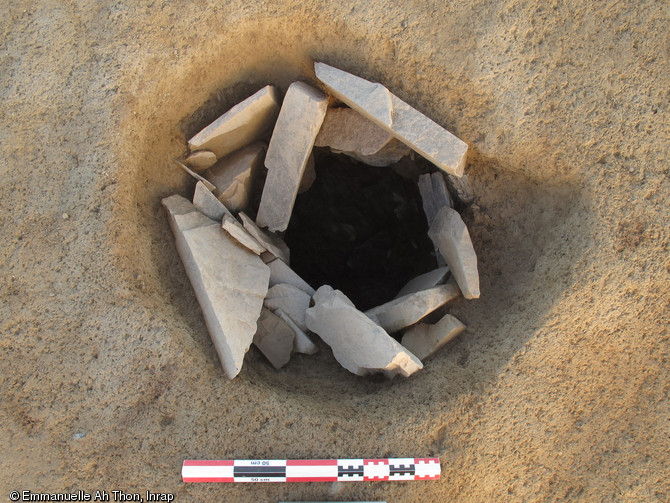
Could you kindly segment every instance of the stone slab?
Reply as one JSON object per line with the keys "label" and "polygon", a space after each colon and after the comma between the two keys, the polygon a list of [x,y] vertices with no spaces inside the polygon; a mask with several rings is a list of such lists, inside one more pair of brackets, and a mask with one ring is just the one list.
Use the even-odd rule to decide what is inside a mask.
{"label": "stone slab", "polygon": [[189,140],[188,144],[191,151],[204,149],[212,151],[219,159],[263,137],[264,134],[272,128],[278,115],[280,98],[277,89],[272,86],[266,86],[248,98],[233,107]]}
{"label": "stone slab", "polygon": [[216,186],[215,195],[231,211],[235,213],[246,209],[249,203],[254,182],[258,172],[262,167],[266,145],[261,142],[256,142],[233,153],[217,162],[214,166],[203,172],[203,176]]}
{"label": "stone slab", "polygon": [[459,213],[452,208],[444,207],[438,213],[429,229],[428,235],[445,259],[465,298],[478,298],[480,295],[477,259],[468,230]]}
{"label": "stone slab", "polygon": [[294,352],[311,355],[317,353],[319,349],[317,345],[312,340],[289,316],[280,309],[276,309],[274,313],[287,323],[294,331],[295,335],[293,350]]}
{"label": "stone slab", "polygon": [[393,135],[366,118],[356,111],[350,108],[327,108],[326,116],[313,145],[320,147],[327,147],[342,152],[355,152],[361,155],[372,155],[379,151],[394,139]]}
{"label": "stone slab", "polygon": [[446,314],[440,321],[433,325],[420,323],[409,329],[402,337],[402,345],[408,349],[423,362],[435,353],[448,342],[453,339],[465,330],[466,326],[453,316]]}
{"label": "stone slab", "polygon": [[263,191],[256,221],[259,226],[268,228],[272,231],[283,231],[287,228],[304,171],[313,147],[314,141],[325,116],[328,102],[328,96],[302,82],[294,82],[289,88],[285,96],[269,145],[265,160],[268,172]]}
{"label": "stone slab", "polygon": [[288,264],[290,263],[290,250],[283,240],[278,236],[262,229],[250,218],[243,212],[240,212],[239,216],[247,232],[257,240],[265,249],[276,257]]}
{"label": "stone slab", "polygon": [[184,171],[195,179],[203,183],[209,190],[214,191],[216,190],[216,186],[199,174],[190,169],[189,167],[177,160],[173,161]]}
{"label": "stone slab", "polygon": [[203,171],[214,165],[216,163],[217,159],[216,155],[212,152],[208,150],[200,150],[194,152],[187,156],[185,160],[185,164],[189,165],[194,171],[198,172]]}
{"label": "stone slab", "polygon": [[238,243],[257,255],[259,255],[265,251],[265,249],[257,240],[253,238],[241,224],[230,214],[225,214],[222,219],[222,228],[232,236]]}
{"label": "stone slab", "polygon": [[399,298],[408,295],[440,285],[446,281],[449,271],[448,267],[444,266],[418,276],[409,281],[398,293],[395,298]]}
{"label": "stone slab", "polygon": [[280,309],[292,319],[302,331],[307,330],[305,322],[305,311],[310,307],[311,295],[293,285],[285,284],[278,284],[269,288],[264,301],[264,306],[273,311]]}
{"label": "stone slab", "polygon": [[399,141],[390,133],[364,117],[356,111],[350,108],[329,108],[320,131],[315,141],[315,146],[328,147],[335,153],[344,154],[367,164],[380,167],[391,165],[410,153],[411,149]]}
{"label": "stone slab", "polygon": [[257,323],[257,330],[253,338],[253,343],[276,369],[280,369],[289,362],[293,348],[295,336],[293,329],[283,320],[268,309],[263,308]]}
{"label": "stone slab", "polygon": [[330,93],[363,115],[391,133],[397,138],[440,168],[445,171],[459,177],[463,175],[468,145],[455,136],[393,94],[381,84],[371,82],[320,62],[315,62],[316,77],[323,83]]}
{"label": "stone slab", "polygon": [[393,139],[380,150],[374,154],[368,155],[364,155],[353,152],[339,151],[331,149],[334,153],[344,154],[357,160],[369,165],[379,167],[386,167],[394,164],[411,153],[411,149],[402,143],[395,139]]}
{"label": "stone slab", "polygon": [[281,259],[276,259],[267,263],[270,269],[270,286],[274,286],[278,284],[289,284],[295,286],[309,294],[311,297],[316,291],[308,284]]}
{"label": "stone slab", "polygon": [[[442,172],[437,172],[433,173],[427,173],[420,176],[418,181],[418,185],[422,200],[423,207],[429,227],[433,222],[438,211],[444,206],[453,207],[453,202],[449,194],[445,180]],[[439,266],[443,266],[446,262],[435,245],[436,253],[436,259]]]}
{"label": "stone slab", "polygon": [[382,328],[371,320],[363,313],[356,309],[352,302],[340,290],[333,290],[331,286],[324,285],[318,289],[314,296],[315,306],[306,311],[306,322],[309,330],[319,335],[331,348],[336,359],[344,368],[357,375],[367,375],[372,373],[383,372],[388,378],[399,374],[408,377],[423,367],[419,359],[395,340]]}
{"label": "stone slab", "polygon": [[397,332],[417,322],[435,310],[458,296],[460,291],[455,281],[451,280],[445,284],[403,296],[371,309],[365,312],[368,317],[383,328],[389,333]]}
{"label": "stone slab", "polygon": [[169,222],[175,236],[176,246],[201,307],[208,329],[226,376],[231,379],[240,372],[244,357],[256,332],[256,322],[260,315],[264,298],[267,293],[270,273],[269,267],[257,256],[240,247],[220,228],[220,224],[200,214],[190,202],[181,196],[172,196],[162,200],[163,206],[167,209]]}
{"label": "stone slab", "polygon": [[213,193],[202,182],[197,181],[193,199],[193,204],[196,209],[209,218],[216,221],[221,221],[225,214],[232,216],[223,203],[219,201]]}

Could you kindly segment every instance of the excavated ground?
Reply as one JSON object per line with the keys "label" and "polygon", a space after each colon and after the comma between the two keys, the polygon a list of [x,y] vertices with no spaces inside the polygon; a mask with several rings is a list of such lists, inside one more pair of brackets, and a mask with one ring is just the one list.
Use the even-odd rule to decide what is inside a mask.
{"label": "excavated ground", "polygon": [[[2,247],[0,403],[0,495],[13,490],[175,492],[177,501],[381,500],[392,501],[667,501],[670,497],[669,376],[670,273],[668,152],[670,148],[668,7],[661,2],[563,2],[466,0],[459,2],[248,1],[175,3],[146,1],[13,2],[0,7],[0,148]],[[159,199],[176,192],[189,196],[189,180],[169,162],[184,153],[185,140],[224,111],[269,82],[284,89],[298,77],[314,83],[313,58],[379,82],[470,144],[467,172],[478,199],[463,214],[479,256],[482,297],[476,301],[456,300],[449,309],[469,328],[411,379],[361,379],[346,372],[324,351],[314,357],[299,357],[277,373],[253,349],[240,376],[226,381],[175,247]],[[181,461],[188,458],[301,458],[440,456],[444,475],[438,482],[269,485],[183,485],[180,478]]]}

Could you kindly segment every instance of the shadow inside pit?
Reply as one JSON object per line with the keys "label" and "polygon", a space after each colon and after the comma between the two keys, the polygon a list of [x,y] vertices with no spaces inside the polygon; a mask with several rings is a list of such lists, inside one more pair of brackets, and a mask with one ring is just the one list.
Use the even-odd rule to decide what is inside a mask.
{"label": "shadow inside pit", "polygon": [[411,279],[437,267],[433,246],[427,234],[428,228],[417,183],[410,179],[404,178],[389,167],[375,167],[358,162],[345,155],[331,154],[327,148],[315,153],[315,165],[316,179],[308,190],[297,196],[290,222],[285,234],[285,240],[291,251],[291,267],[309,284],[315,286],[328,285],[343,292],[362,312],[392,300],[403,286]]}
{"label": "shadow inside pit", "polygon": [[[244,368],[236,380],[262,386],[284,398],[299,399],[319,410],[341,414],[343,409],[333,408],[330,404],[364,405],[371,394],[376,396],[374,403],[400,409],[421,406],[441,397],[477,392],[496,377],[509,360],[542,325],[542,320],[572,281],[572,265],[581,257],[581,249],[564,245],[570,237],[590,235],[587,198],[576,184],[546,184],[517,173],[512,167],[500,165],[493,159],[483,159],[474,152],[466,169],[476,196],[475,204],[462,212],[478,256],[482,297],[474,301],[455,300],[438,313],[451,312],[468,326],[467,332],[441,350],[421,371],[411,378],[388,381],[382,377],[361,378],[353,375],[338,365],[328,347],[322,344],[320,353],[313,356],[296,355],[285,368],[275,371],[253,347],[247,355]],[[160,199],[174,193],[192,197],[194,181],[178,173],[167,181],[155,176],[160,170],[151,171],[142,166],[137,176],[148,181],[132,203],[137,206],[139,247],[147,247],[156,273],[155,284],[156,302],[170,302],[173,312],[189,330],[201,351],[214,363],[218,363],[195,297],[177,253]],[[292,80],[312,81],[299,64],[283,70],[279,78],[259,65],[248,72],[253,78],[246,77],[236,84],[214,92],[209,100],[189,116],[179,118],[183,135],[188,138],[233,105],[269,83],[278,85],[283,93]],[[431,258],[417,268],[427,270],[435,266]],[[582,223],[579,229],[570,224],[579,217]],[[411,98],[410,91],[391,89]],[[144,135],[157,134],[147,125]],[[147,149],[156,145],[147,140]],[[222,370],[217,378],[224,379]]]}

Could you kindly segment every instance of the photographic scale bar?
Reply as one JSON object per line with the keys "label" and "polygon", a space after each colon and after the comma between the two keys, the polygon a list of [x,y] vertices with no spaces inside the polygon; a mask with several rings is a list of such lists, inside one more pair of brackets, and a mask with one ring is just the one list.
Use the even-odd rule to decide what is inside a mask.
{"label": "photographic scale bar", "polygon": [[182,482],[309,482],[394,481],[433,480],[439,479],[441,470],[439,458],[390,458],[386,459],[341,459],[319,460],[184,460],[182,470]]}

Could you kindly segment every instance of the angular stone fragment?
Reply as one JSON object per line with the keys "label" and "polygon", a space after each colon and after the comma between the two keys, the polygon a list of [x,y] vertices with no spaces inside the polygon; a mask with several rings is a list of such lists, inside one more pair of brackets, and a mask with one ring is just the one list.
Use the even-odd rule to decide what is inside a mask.
{"label": "angular stone fragment", "polygon": [[398,374],[408,377],[423,367],[420,361],[410,352],[387,334],[384,329],[377,325],[364,314],[355,308],[352,302],[341,292],[324,284],[314,295],[315,306],[307,310],[306,321],[308,328],[319,335],[332,349],[334,356],[341,365],[356,375],[365,375],[382,371],[388,378]]}
{"label": "angular stone fragment", "polygon": [[213,221],[198,212],[189,201],[180,196],[171,196],[161,201],[167,210],[171,228],[175,236],[176,246],[203,312],[204,318],[225,373],[230,380],[239,373],[246,353],[256,332],[256,322],[261,312],[264,298],[267,292],[270,273],[269,269],[259,257],[240,247]]}
{"label": "angular stone fragment", "polygon": [[448,267],[444,266],[418,276],[409,281],[399,292],[396,296],[396,299],[401,297],[437,286],[443,283],[446,279],[449,271]]}
{"label": "angular stone fragment", "polygon": [[420,323],[408,330],[402,337],[402,345],[408,349],[422,361],[433,355],[437,351],[448,342],[465,330],[466,326],[453,316],[447,314],[437,323],[433,325]]}
{"label": "angular stone fragment", "polygon": [[185,162],[188,165],[196,172],[204,171],[215,164],[217,160],[216,155],[212,152],[208,150],[200,150],[193,153],[186,157]]}
{"label": "angular stone fragment", "polygon": [[265,165],[268,169],[268,173],[263,191],[256,221],[259,226],[268,228],[272,231],[284,231],[288,225],[301,180],[317,134],[325,116],[328,100],[326,95],[302,82],[294,82],[289,88],[286,94],[274,129],[265,160]]}
{"label": "angular stone fragment", "polygon": [[451,280],[447,284],[438,286],[403,296],[371,309],[365,312],[368,317],[390,333],[396,332],[417,322],[427,315],[459,295],[460,291],[455,281]]}
{"label": "angular stone fragment", "polygon": [[390,166],[411,153],[411,149],[394,138],[389,143],[376,153],[371,155],[362,155],[355,152],[340,152],[336,150],[333,150],[334,153],[341,153],[349,156],[371,166],[382,167]]}
{"label": "angular stone fragment", "polygon": [[253,338],[253,343],[264,355],[277,370],[288,363],[293,349],[295,334],[291,327],[283,320],[268,309],[263,308],[257,323],[257,331]]}
{"label": "angular stone fragment", "polygon": [[459,139],[391,93],[381,84],[373,83],[323,63],[316,62],[315,67],[316,76],[326,87],[330,93],[366,117],[393,134],[394,136],[442,169],[457,176],[462,176],[466,161],[467,145]]}
{"label": "angular stone fragment", "polygon": [[437,210],[433,196],[432,180],[430,174],[427,173],[420,176],[417,184],[422,200],[422,204],[429,227],[437,213]]}
{"label": "angular stone fragment", "polygon": [[438,210],[443,207],[446,206],[453,208],[454,204],[452,199],[449,193],[445,179],[445,176],[450,177],[455,180],[467,179],[467,175],[463,175],[463,177],[459,178],[440,172],[431,173],[431,178],[433,191],[433,195]]}
{"label": "angular stone fragment", "polygon": [[290,250],[283,240],[279,237],[258,227],[254,221],[241,211],[239,215],[247,232],[257,240],[268,252],[272,253],[275,257],[279,258],[288,264],[290,261]]}
{"label": "angular stone fragment", "polygon": [[222,219],[222,228],[227,232],[240,244],[259,256],[266,249],[254,238],[246,230],[231,214],[225,214]]}
{"label": "angular stone fragment", "polygon": [[272,128],[279,111],[279,97],[276,88],[270,86],[266,86],[250,97],[233,107],[189,140],[188,145],[191,150],[201,150],[206,149],[212,151],[219,159],[261,138],[265,132]]}
{"label": "angular stone fragment", "polygon": [[422,200],[423,208],[426,215],[429,226],[431,225],[438,211],[444,206],[453,207],[453,202],[448,192],[447,186],[442,173],[437,172],[431,174],[427,173],[420,176],[418,181],[418,185]]}
{"label": "angular stone fragment", "polygon": [[328,147],[335,153],[344,154],[370,165],[377,166],[387,166],[397,161],[410,153],[410,149],[398,141],[389,133],[351,108],[329,108],[320,131],[315,141],[315,146]]}
{"label": "angular stone fragment", "polygon": [[197,180],[203,183],[209,190],[214,191],[216,190],[216,186],[210,182],[205,178],[192,170],[184,164],[176,160],[174,162],[183,170]]}
{"label": "angular stone fragment", "polygon": [[429,230],[428,235],[445,259],[465,298],[478,298],[480,295],[477,259],[468,230],[458,212],[451,208],[443,207],[438,213]]}
{"label": "angular stone fragment", "polygon": [[281,309],[277,309],[273,312],[287,323],[293,330],[295,334],[295,336],[293,348],[294,352],[311,355],[317,353],[319,348],[303,330],[286,314]]}
{"label": "angular stone fragment", "polygon": [[193,204],[196,209],[209,218],[213,220],[219,221],[226,215],[232,216],[228,210],[205,185],[203,182],[197,181],[193,199]]}
{"label": "angular stone fragment", "polygon": [[260,141],[235,152],[219,161],[202,174],[216,186],[215,195],[231,212],[237,212],[246,209],[250,198],[256,173],[261,168],[266,145]]}
{"label": "angular stone fragment", "polygon": [[294,271],[282,260],[276,259],[267,263],[270,269],[270,286],[272,286],[283,283],[293,285],[309,294],[311,297],[316,291],[308,284]]}
{"label": "angular stone fragment", "polygon": [[474,200],[474,194],[466,174],[459,178],[447,174],[447,181],[449,188],[455,199],[456,199],[461,203],[465,205],[471,204]]}
{"label": "angular stone fragment", "polygon": [[279,284],[270,287],[266,295],[264,302],[265,307],[273,311],[280,309],[292,319],[298,326],[301,330],[308,330],[305,321],[305,312],[309,307],[311,299],[310,295],[295,286],[287,284]]}
{"label": "angular stone fragment", "polygon": [[321,147],[327,147],[342,152],[355,152],[362,155],[371,155],[376,153],[394,138],[390,133],[364,117],[356,111],[350,108],[328,108],[326,115],[320,130],[315,140],[314,146]]}

